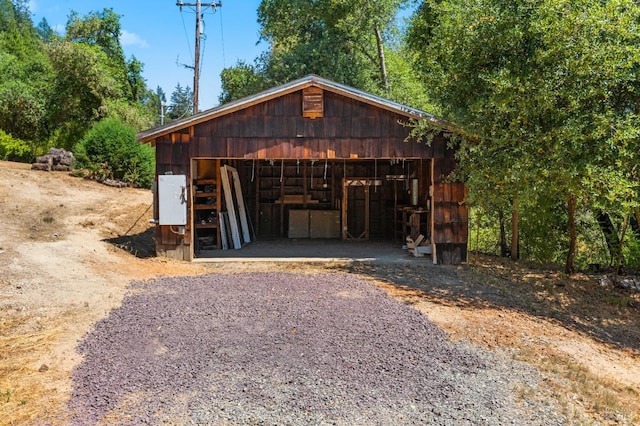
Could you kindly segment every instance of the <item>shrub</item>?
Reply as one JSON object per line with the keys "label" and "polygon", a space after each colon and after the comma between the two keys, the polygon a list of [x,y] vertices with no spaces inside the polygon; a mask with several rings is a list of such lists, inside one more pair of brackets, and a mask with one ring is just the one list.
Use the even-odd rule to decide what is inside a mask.
{"label": "shrub", "polygon": [[6,161],[29,162],[33,161],[33,155],[29,146],[27,143],[19,139],[14,138],[10,135],[0,130],[0,159]]}
{"label": "shrub", "polygon": [[154,178],[154,151],[150,146],[140,144],[136,141],[134,129],[113,118],[109,118],[96,123],[86,134],[82,140],[74,147],[74,153],[76,157],[76,167],[85,168],[91,171],[96,179],[100,180],[108,178],[124,181],[135,186],[150,188]]}

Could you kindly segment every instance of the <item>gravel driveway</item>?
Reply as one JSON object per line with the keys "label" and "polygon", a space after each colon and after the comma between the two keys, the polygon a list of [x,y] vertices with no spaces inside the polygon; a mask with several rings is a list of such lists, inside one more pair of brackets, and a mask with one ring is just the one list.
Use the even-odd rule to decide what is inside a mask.
{"label": "gravel driveway", "polygon": [[415,309],[388,297],[385,292],[358,275],[342,273],[249,272],[173,278],[133,283],[129,296],[78,345],[85,359],[73,373],[74,389],[69,405],[73,424],[222,424],[299,425],[318,424],[357,425],[425,424],[448,425],[471,424],[516,424],[553,425],[565,423],[552,404],[522,400],[523,389],[534,389],[539,378],[535,371],[503,356],[447,341],[445,334]]}

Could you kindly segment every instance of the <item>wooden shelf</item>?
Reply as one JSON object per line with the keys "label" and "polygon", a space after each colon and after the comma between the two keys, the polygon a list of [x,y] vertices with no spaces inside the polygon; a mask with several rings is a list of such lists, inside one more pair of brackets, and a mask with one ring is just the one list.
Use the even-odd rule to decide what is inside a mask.
{"label": "wooden shelf", "polygon": [[265,205],[264,213],[257,214],[255,220],[258,225],[258,231],[270,236],[285,236],[287,228],[287,212],[291,209],[296,209],[310,207],[315,210],[324,209],[331,206],[334,200],[333,189],[332,169],[328,166],[325,172],[325,162],[304,160],[300,161],[290,160],[278,161],[271,165],[267,164],[259,167],[255,185],[256,191],[255,198],[258,212],[262,211],[260,206]]}
{"label": "wooden shelf", "polygon": [[286,201],[288,200],[283,201],[279,200],[276,200],[272,203],[275,204],[295,205],[314,204],[320,204],[320,200],[307,200],[306,202],[302,201]]}
{"label": "wooden shelf", "polygon": [[209,210],[216,211],[217,209],[216,205],[214,204],[208,205],[210,204],[194,204],[193,206],[194,210]]}
{"label": "wooden shelf", "polygon": [[430,228],[429,224],[430,220],[430,210],[422,209],[418,209],[411,207],[403,206],[405,207],[398,207],[398,216],[396,233],[400,235],[403,242],[406,241],[406,237],[409,236],[415,240],[420,234],[424,235],[426,238],[430,238]]}
{"label": "wooden shelf", "polygon": [[192,202],[195,251],[194,255],[198,256],[202,250],[208,250],[221,248],[220,230],[218,222],[222,204],[222,194],[220,180],[220,160],[200,160],[207,163],[202,163],[198,170],[203,170],[206,174],[201,178],[197,178],[193,179],[192,196]]}
{"label": "wooden shelf", "polygon": [[195,224],[195,228],[198,229],[216,229],[218,228],[218,224],[216,223],[211,223],[203,224],[199,223],[201,224]]}

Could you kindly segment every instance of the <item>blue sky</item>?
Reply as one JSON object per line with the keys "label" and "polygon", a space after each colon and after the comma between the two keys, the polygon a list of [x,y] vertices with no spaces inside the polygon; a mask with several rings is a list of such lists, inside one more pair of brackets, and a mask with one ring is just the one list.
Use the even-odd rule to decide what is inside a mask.
{"label": "blue sky", "polygon": [[[175,63],[193,65],[195,30],[195,8],[184,6],[181,12],[175,0],[117,0],[105,1],[83,0],[30,0],[30,8],[34,25],[46,18],[50,26],[62,34],[69,14],[73,9],[83,16],[91,12],[111,8],[121,16],[122,43],[127,59],[133,55],[144,64],[143,75],[149,88],[153,90],[160,85],[166,93],[168,101],[177,83],[193,88],[193,71]],[[265,43],[256,44],[258,40],[257,8],[261,0],[222,0],[223,6],[213,14],[211,8],[204,8],[204,49],[200,82],[200,111],[217,106],[220,89],[220,73],[223,68],[232,66],[240,59],[250,63],[267,47]],[[183,0],[184,3],[195,3],[195,0]]]}

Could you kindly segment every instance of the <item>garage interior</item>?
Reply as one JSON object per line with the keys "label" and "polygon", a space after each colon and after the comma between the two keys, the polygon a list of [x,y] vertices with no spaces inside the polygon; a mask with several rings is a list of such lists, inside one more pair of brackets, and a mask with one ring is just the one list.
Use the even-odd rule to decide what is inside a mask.
{"label": "garage interior", "polygon": [[[215,257],[221,255],[217,250],[238,248],[256,240],[291,239],[320,239],[394,241],[402,245],[408,236],[415,240],[422,234],[426,242],[430,237],[431,198],[428,193],[431,182],[431,159],[363,159],[345,160],[254,159],[250,160],[236,159],[194,158],[191,166],[192,222],[193,254],[195,258]],[[239,237],[234,244],[231,231],[235,228]],[[243,226],[247,227],[248,233],[241,230]]]}

